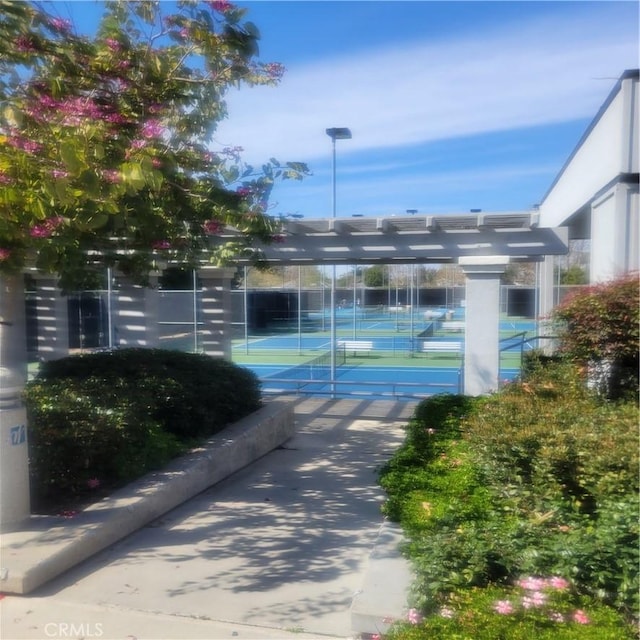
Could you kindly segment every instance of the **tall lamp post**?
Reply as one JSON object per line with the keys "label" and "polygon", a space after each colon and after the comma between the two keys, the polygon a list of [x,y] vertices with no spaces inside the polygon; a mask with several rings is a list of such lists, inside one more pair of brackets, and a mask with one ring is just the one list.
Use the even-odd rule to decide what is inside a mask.
{"label": "tall lamp post", "polygon": [[[333,263],[332,268],[330,299],[331,311],[330,334],[331,349],[330,366],[331,388],[331,396],[335,398],[336,384],[335,386],[336,372],[336,349],[337,345],[336,336],[336,267]],[[332,144],[332,217],[336,219],[336,140],[344,140],[351,139],[352,135],[349,128],[341,127],[343,128],[330,128],[326,129],[326,134],[331,138]]]}

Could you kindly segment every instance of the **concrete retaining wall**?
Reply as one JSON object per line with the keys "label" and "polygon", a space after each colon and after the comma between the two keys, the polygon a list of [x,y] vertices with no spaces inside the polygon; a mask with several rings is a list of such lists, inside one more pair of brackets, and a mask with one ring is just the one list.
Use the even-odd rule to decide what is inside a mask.
{"label": "concrete retaining wall", "polygon": [[[294,432],[293,410],[290,404],[283,402],[270,402],[257,412],[238,422],[208,441],[205,445],[174,461],[160,472],[153,472],[88,508],[73,519],[65,520],[58,518],[31,518],[22,529],[3,535],[2,546],[2,569],[0,577],[0,591],[6,593],[27,594],[108,546],[139,529],[155,519],[266,454],[290,438]],[[28,541],[29,552],[25,554],[25,546]]]}

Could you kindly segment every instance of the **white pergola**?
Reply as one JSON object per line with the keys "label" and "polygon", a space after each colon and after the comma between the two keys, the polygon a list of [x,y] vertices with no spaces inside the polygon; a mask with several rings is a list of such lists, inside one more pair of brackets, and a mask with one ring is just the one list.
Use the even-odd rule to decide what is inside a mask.
{"label": "white pergola", "polygon": [[[534,262],[544,260],[545,256],[566,254],[568,250],[568,232],[566,227],[541,228],[537,211],[527,212],[466,214],[365,218],[361,217],[283,220],[281,241],[268,245],[255,245],[267,264],[319,265],[359,264],[403,264],[458,263],[466,275],[466,312],[464,378],[464,394],[481,395],[497,389],[499,384],[499,301],[501,276],[509,262]],[[219,239],[228,240],[238,234],[232,229],[227,229]]]}
{"label": "white pergola", "polygon": [[[511,213],[483,213],[468,215],[448,215],[364,218],[365,217],[283,220],[281,242],[256,246],[268,264],[373,264],[377,263],[402,264],[454,263],[462,259],[491,256],[508,256],[510,261],[530,262],[543,260],[546,255],[560,255],[567,252],[567,233],[565,228],[539,228],[537,212],[515,212]],[[221,235],[221,240],[231,240],[237,233],[231,227]]]}

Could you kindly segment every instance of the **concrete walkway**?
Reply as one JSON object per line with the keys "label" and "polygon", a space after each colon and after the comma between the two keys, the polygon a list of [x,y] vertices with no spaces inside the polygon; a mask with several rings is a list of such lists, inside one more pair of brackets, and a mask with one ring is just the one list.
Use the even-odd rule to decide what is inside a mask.
{"label": "concrete walkway", "polygon": [[[4,640],[63,638],[142,640],[218,639],[345,638],[385,630],[390,618],[404,616],[410,573],[397,551],[398,534],[379,514],[384,495],[377,484],[377,471],[403,439],[403,429],[415,405],[386,401],[316,399],[293,399],[296,434],[278,448],[27,596],[6,595],[0,602],[0,637]],[[11,547],[4,545],[3,554],[16,552],[15,535]],[[29,542],[26,538],[19,552],[29,554]],[[73,520],[69,521],[69,535],[73,535]]]}

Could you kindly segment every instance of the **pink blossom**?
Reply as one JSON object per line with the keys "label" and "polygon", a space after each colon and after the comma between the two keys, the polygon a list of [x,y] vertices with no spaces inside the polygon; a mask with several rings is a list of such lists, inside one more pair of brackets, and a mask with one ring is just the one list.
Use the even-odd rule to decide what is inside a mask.
{"label": "pink blossom", "polygon": [[152,248],[157,250],[161,250],[170,249],[171,247],[171,243],[167,240],[157,240],[159,241],[154,241],[152,244]]}
{"label": "pink blossom", "polygon": [[60,33],[65,33],[71,30],[72,23],[68,20],[60,18],[52,18],[49,22],[49,27],[53,30]]}
{"label": "pink blossom", "polygon": [[531,577],[527,577],[522,579],[517,582],[518,586],[526,590],[539,591],[546,586],[545,580],[541,578]]}
{"label": "pink blossom", "polygon": [[53,169],[51,173],[54,178],[56,179],[60,179],[65,178],[69,176],[69,172],[65,170],[59,169]]}
{"label": "pink blossom", "polygon": [[225,0],[212,0],[205,3],[213,10],[222,13],[232,10],[235,7],[232,3]]}
{"label": "pink blossom", "polygon": [[563,614],[559,612],[551,612],[549,616],[550,620],[551,620],[555,622],[561,623],[565,621]]}
{"label": "pink blossom", "polygon": [[157,120],[149,120],[142,125],[141,134],[144,138],[160,137],[164,131],[164,128],[161,123]]}
{"label": "pink blossom", "polygon": [[124,115],[117,113],[111,113],[106,115],[103,119],[107,122],[114,124],[124,124],[129,121],[127,119]]}
{"label": "pink blossom", "polygon": [[121,182],[122,178],[120,171],[111,169],[102,170],[102,175],[105,180],[110,183],[115,184]]}
{"label": "pink blossom", "polygon": [[507,600],[500,600],[495,603],[493,607],[495,611],[499,614],[503,615],[507,615],[513,613],[514,608],[511,602]]}
{"label": "pink blossom", "polygon": [[111,38],[106,38],[105,40],[105,44],[113,51],[118,51],[121,49],[121,45],[119,41],[115,39]]}
{"label": "pink blossom", "polygon": [[7,138],[7,143],[15,148],[20,149],[30,154],[34,154],[41,150],[42,146],[41,144],[34,141],[29,140],[20,136],[11,136]]}
{"label": "pink blossom", "polygon": [[204,222],[203,226],[205,233],[213,235],[219,233],[222,229],[222,225],[219,221],[215,220],[208,220]]}
{"label": "pink blossom", "polygon": [[2,171],[0,171],[0,185],[6,185],[11,184],[15,181],[14,180],[13,178]]}
{"label": "pink blossom", "polygon": [[573,614],[572,618],[576,623],[581,624],[589,624],[590,620],[586,614],[583,610],[576,610]]}
{"label": "pink blossom", "polygon": [[243,187],[245,186],[237,188],[236,192],[240,197],[245,198],[251,195],[252,190],[248,187]]}
{"label": "pink blossom", "polygon": [[283,64],[273,62],[275,63],[268,63],[263,66],[268,76],[273,79],[278,80],[282,78],[286,70]]}
{"label": "pink blossom", "polygon": [[444,606],[440,609],[439,614],[440,616],[445,618],[449,618],[450,619],[454,617],[454,610],[449,607],[445,606]]}
{"label": "pink blossom", "polygon": [[50,237],[58,226],[63,223],[64,219],[59,216],[55,217],[52,217],[46,220],[41,224],[34,225],[29,232],[32,238],[46,238]]}
{"label": "pink blossom", "polygon": [[11,254],[11,250],[3,248],[0,248],[0,262],[7,260],[10,256]]}
{"label": "pink blossom", "polygon": [[163,166],[163,163],[161,159],[157,158],[153,157],[155,158],[152,158],[152,166],[155,168],[159,168]]}
{"label": "pink blossom", "polygon": [[15,46],[17,51],[23,53],[31,53],[37,51],[34,41],[32,37],[27,35],[23,35],[16,38]]}
{"label": "pink blossom", "polygon": [[407,616],[408,621],[412,624],[419,624],[423,619],[423,617],[416,609],[412,608],[413,609],[409,609]]}
{"label": "pink blossom", "polygon": [[563,590],[569,587],[570,583],[565,579],[561,577],[557,576],[552,576],[548,581],[549,586],[555,589],[559,590]]}
{"label": "pink blossom", "polygon": [[91,489],[95,489],[99,487],[101,483],[99,479],[97,478],[92,478],[87,481],[87,487]]}

